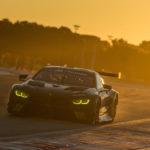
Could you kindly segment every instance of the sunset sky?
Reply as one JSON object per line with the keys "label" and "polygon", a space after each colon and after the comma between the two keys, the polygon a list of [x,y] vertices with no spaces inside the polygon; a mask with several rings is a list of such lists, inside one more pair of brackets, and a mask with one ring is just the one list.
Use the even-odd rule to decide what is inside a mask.
{"label": "sunset sky", "polygon": [[102,39],[108,39],[108,36],[111,35],[116,38],[123,38],[131,43],[138,44],[143,40],[150,40],[150,0],[0,0],[0,19],[8,18],[12,21],[20,20],[27,20],[32,22],[36,22],[41,24],[60,27],[61,25],[71,28],[74,32],[73,25],[77,24],[81,26],[80,30],[78,32],[82,34],[90,34],[99,36]]}

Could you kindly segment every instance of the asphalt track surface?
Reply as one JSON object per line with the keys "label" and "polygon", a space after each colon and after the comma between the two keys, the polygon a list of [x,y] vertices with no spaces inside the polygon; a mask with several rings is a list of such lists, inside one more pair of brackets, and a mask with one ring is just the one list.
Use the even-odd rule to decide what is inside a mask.
{"label": "asphalt track surface", "polygon": [[146,85],[131,84],[115,80],[108,79],[107,82],[111,84],[113,88],[119,91],[119,102],[117,114],[116,118],[114,122],[110,124],[100,125],[94,127],[84,124],[60,120],[51,120],[50,118],[40,117],[16,117],[12,116],[7,113],[7,106],[10,89],[12,84],[18,82],[18,79],[16,75],[8,74],[1,74],[0,77],[0,149],[11,149],[12,147],[16,149],[47,149],[111,149],[150,149],[150,108],[150,86]]}

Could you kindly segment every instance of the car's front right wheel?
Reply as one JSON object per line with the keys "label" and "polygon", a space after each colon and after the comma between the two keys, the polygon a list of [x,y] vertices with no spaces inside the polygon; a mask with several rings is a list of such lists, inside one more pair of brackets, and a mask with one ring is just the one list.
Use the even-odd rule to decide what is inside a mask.
{"label": "car's front right wheel", "polygon": [[94,107],[93,111],[89,117],[88,122],[90,123],[88,124],[95,125],[99,122],[99,111],[100,107],[99,104],[95,104],[97,105]]}

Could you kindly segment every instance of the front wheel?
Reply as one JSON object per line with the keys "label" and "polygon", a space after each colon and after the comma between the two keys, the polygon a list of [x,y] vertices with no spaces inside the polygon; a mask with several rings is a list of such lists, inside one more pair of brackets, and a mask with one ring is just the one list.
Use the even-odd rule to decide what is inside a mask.
{"label": "front wheel", "polygon": [[105,123],[103,122],[108,123],[106,122],[110,123],[108,122],[113,122],[115,118],[117,109],[117,104],[115,100],[114,102],[113,102],[106,106],[103,106],[100,110],[99,123]]}
{"label": "front wheel", "polygon": [[100,107],[99,109],[100,106],[97,104],[93,111],[93,112],[90,117],[88,121],[90,123],[88,124],[94,125],[98,124],[99,120],[99,111]]}
{"label": "front wheel", "polygon": [[113,122],[115,118],[117,110],[117,104],[116,103],[112,103],[111,105],[110,103],[110,108],[108,112],[110,117],[112,118],[112,121],[110,122]]}

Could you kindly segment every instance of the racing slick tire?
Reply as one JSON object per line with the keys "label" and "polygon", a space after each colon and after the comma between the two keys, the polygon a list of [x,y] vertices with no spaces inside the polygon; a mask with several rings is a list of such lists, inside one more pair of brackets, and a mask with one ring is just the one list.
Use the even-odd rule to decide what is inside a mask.
{"label": "racing slick tire", "polygon": [[109,112],[108,112],[110,117],[112,118],[112,121],[109,122],[113,122],[115,118],[117,110],[117,99],[112,103],[111,103],[109,107],[110,107]]}
{"label": "racing slick tire", "polygon": [[100,103],[96,104],[95,109],[94,107],[93,112],[90,116],[88,122],[90,125],[94,125],[98,124],[99,120],[99,116],[100,104],[98,104]]}

